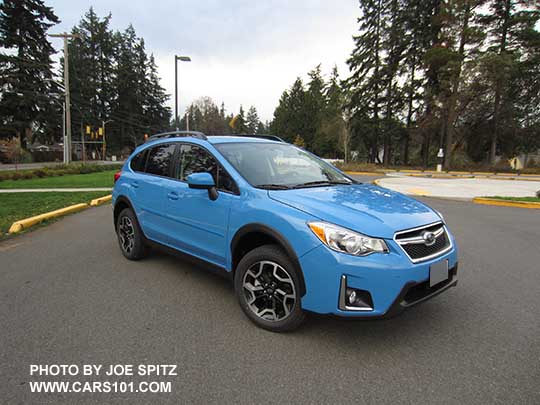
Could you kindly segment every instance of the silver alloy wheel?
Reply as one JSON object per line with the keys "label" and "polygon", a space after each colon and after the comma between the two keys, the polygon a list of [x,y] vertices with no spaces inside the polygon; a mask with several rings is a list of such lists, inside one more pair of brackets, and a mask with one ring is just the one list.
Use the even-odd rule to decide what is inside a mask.
{"label": "silver alloy wheel", "polygon": [[291,276],[283,267],[276,263],[271,261],[261,261],[252,265],[245,273],[243,279],[242,286],[247,305],[254,314],[263,319],[270,321],[280,321],[288,317],[293,309],[296,302],[296,293],[294,283]]}
{"label": "silver alloy wheel", "polygon": [[122,249],[125,253],[130,254],[134,247],[135,239],[134,228],[133,224],[131,220],[128,216],[123,216],[120,220],[118,228],[118,233],[120,240]]}

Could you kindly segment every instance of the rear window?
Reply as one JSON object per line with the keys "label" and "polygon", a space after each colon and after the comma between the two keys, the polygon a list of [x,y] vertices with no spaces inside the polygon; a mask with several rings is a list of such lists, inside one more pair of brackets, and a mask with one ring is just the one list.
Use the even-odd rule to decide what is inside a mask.
{"label": "rear window", "polygon": [[170,170],[176,146],[176,144],[163,144],[154,147],[150,149],[146,165],[146,173],[151,174],[167,177],[171,176],[170,175]]}
{"label": "rear window", "polygon": [[139,153],[133,158],[132,159],[130,165],[131,169],[137,172],[144,172],[146,163],[146,160],[148,149],[145,149],[145,150]]}

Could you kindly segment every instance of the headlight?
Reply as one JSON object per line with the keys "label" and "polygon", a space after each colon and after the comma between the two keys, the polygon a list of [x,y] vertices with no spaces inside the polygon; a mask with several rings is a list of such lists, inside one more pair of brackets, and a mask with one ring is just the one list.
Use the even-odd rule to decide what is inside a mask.
{"label": "headlight", "polygon": [[314,233],[325,245],[334,250],[340,252],[358,256],[364,256],[375,252],[388,253],[388,248],[384,240],[369,237],[341,227],[327,223],[321,222],[311,222],[307,224]]}

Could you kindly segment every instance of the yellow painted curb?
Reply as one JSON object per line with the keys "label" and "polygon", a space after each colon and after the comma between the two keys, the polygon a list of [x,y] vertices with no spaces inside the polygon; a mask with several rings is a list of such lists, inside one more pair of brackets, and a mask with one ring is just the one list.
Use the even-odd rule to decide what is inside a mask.
{"label": "yellow painted curb", "polygon": [[381,175],[381,173],[371,172],[363,172],[351,171],[347,171],[344,173],[351,175],[362,175],[377,176]]}
{"label": "yellow painted curb", "polygon": [[28,218],[17,221],[12,224],[8,232],[11,234],[21,232],[21,231],[39,223],[46,220],[82,210],[88,207],[88,204],[84,203],[80,203],[60,209]]}
{"label": "yellow painted curb", "polygon": [[540,182],[540,178],[538,179],[530,178],[510,177],[503,177],[491,176],[493,177],[488,177],[489,180],[500,180],[519,181]]}
{"label": "yellow painted curb", "polygon": [[511,201],[507,200],[503,200],[484,198],[473,198],[473,203],[487,205],[501,206],[512,207],[524,208],[533,209],[540,209],[540,203],[532,202]]}
{"label": "yellow painted curb", "polygon": [[408,192],[414,195],[421,196],[430,196],[430,193],[422,189],[416,188],[411,188],[413,189],[408,189]]}
{"label": "yellow painted curb", "polygon": [[111,201],[112,197],[112,195],[108,195],[106,196],[91,200],[90,205],[91,206],[97,206],[109,201]]}

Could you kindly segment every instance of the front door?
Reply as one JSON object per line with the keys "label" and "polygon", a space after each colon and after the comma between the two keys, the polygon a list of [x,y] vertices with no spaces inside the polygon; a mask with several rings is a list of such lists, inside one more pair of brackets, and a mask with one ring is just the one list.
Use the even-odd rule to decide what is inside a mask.
{"label": "front door", "polygon": [[[166,216],[173,223],[170,229],[174,231],[168,234],[168,238],[174,247],[185,252],[223,267],[226,265],[227,249],[227,234],[230,209],[235,200],[239,198],[234,181],[211,154],[205,149],[197,145],[184,143],[180,148],[180,152],[173,175],[176,179],[167,181]],[[189,189],[187,182],[187,178],[191,173],[207,172],[213,175],[219,194],[218,198],[213,201],[209,198],[207,190]]]}

